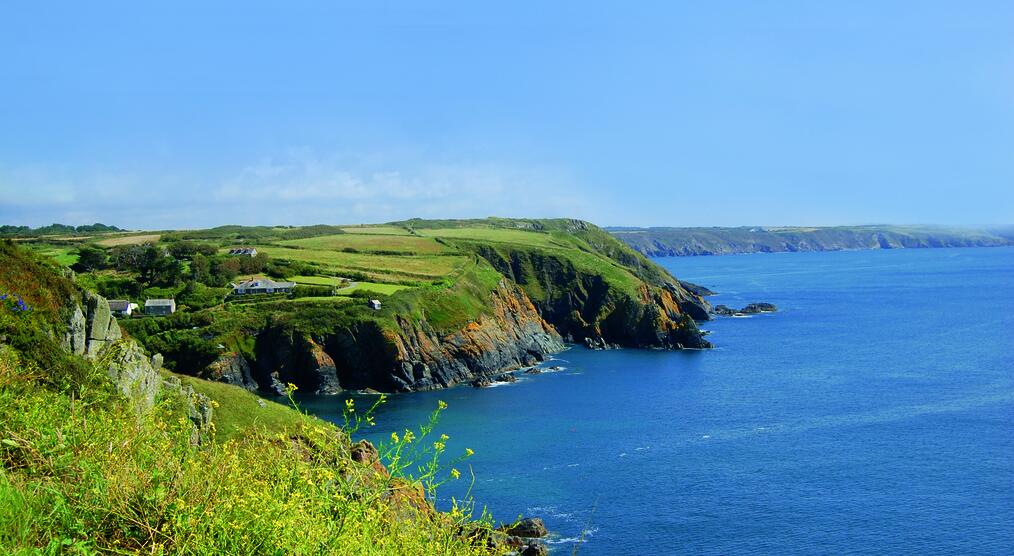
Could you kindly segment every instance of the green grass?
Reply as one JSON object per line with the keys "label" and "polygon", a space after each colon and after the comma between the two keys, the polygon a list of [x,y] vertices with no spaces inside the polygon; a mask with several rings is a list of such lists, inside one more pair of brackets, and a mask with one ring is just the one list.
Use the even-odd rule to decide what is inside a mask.
{"label": "green grass", "polygon": [[560,240],[549,233],[510,229],[474,227],[466,227],[462,228],[448,228],[420,229],[416,232],[424,237],[474,240],[484,242],[508,243],[526,246],[555,247],[572,247],[572,243]]}
{"label": "green grass", "polygon": [[390,276],[393,282],[395,278],[435,279],[444,276],[452,272],[467,260],[465,257],[432,255],[416,256],[379,255],[362,253],[350,253],[321,249],[296,249],[274,246],[257,246],[258,251],[262,251],[272,258],[312,262],[324,265],[334,270],[340,275],[342,270],[367,273],[379,276]]}
{"label": "green grass", "polygon": [[337,290],[338,295],[347,295],[355,291],[366,291],[373,292],[385,295],[390,295],[403,290],[410,289],[413,287],[404,285],[366,282],[357,282],[351,286]]}
{"label": "green grass", "polygon": [[346,303],[351,301],[351,298],[339,295],[338,296],[326,297],[302,297],[285,300],[285,302],[301,304],[322,303]]}
{"label": "green grass", "polygon": [[377,234],[346,234],[334,235],[278,242],[280,245],[293,246],[307,249],[340,251],[348,249],[360,252],[377,252],[424,255],[441,253],[447,251],[445,247],[432,239],[405,235]]}
{"label": "green grass", "polygon": [[69,267],[78,261],[77,249],[75,246],[67,245],[39,244],[28,244],[32,249],[41,254],[51,258],[60,265]]}
{"label": "green grass", "polygon": [[332,286],[337,286],[343,283],[341,279],[334,277],[312,276],[294,276],[288,279],[298,284]]}
{"label": "green grass", "polygon": [[[183,384],[192,386],[196,392],[206,395],[217,403],[214,414],[216,440],[222,441],[235,440],[245,435],[255,432],[265,432],[271,434],[290,434],[296,432],[301,426],[321,424],[318,419],[300,413],[285,405],[265,400],[250,392],[232,385],[204,380],[197,378],[165,371],[167,375],[176,376]],[[263,408],[259,402],[264,402]]]}
{"label": "green grass", "polygon": [[[429,461],[415,458],[406,442],[395,443],[383,453],[406,456],[389,477],[351,459],[348,435],[332,425],[270,402],[262,409],[252,395],[233,386],[183,379],[215,400],[214,437],[200,446],[191,442],[192,425],[178,395],[166,389],[153,410],[140,414],[110,389],[104,370],[90,367],[88,383],[105,379],[107,388],[78,388],[75,397],[45,381],[46,373],[22,360],[16,350],[0,345],[0,554],[18,556],[53,554],[149,554],[191,556],[218,554],[281,554],[359,555],[420,554],[471,555],[490,554],[481,543],[473,543],[460,533],[473,528],[468,510],[457,505],[450,514],[437,514],[425,502],[421,484],[439,485],[450,470],[427,467],[422,480],[408,478],[401,472],[409,465],[420,468]],[[419,444],[432,445],[420,430]]]}
{"label": "green grass", "polygon": [[353,234],[393,235],[412,235],[409,231],[402,227],[394,226],[363,225],[361,226],[349,226],[340,228],[346,233]]}

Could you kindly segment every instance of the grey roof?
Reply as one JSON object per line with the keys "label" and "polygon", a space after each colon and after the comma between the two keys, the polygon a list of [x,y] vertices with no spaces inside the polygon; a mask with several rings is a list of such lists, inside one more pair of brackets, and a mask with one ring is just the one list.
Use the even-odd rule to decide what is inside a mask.
{"label": "grey roof", "polygon": [[130,302],[127,300],[108,300],[108,304],[110,309],[114,311],[125,311],[129,306]]}
{"label": "grey roof", "polygon": [[174,299],[149,299],[145,301],[145,307],[160,306],[171,306],[175,305]]}
{"label": "grey roof", "polygon": [[235,289],[252,289],[269,288],[273,289],[286,288],[293,288],[296,284],[293,282],[277,282],[264,278],[260,278],[258,279],[248,280],[235,285]]}
{"label": "grey roof", "polygon": [[252,254],[256,252],[256,248],[234,248],[230,249],[229,253],[234,255],[239,254]]}

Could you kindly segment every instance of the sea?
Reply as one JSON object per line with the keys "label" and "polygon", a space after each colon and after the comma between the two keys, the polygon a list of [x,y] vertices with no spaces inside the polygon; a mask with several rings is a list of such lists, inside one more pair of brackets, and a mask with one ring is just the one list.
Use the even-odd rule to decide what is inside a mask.
{"label": "sea", "polygon": [[[442,391],[394,395],[376,412],[377,425],[359,433],[380,443],[393,431],[418,430],[441,400],[447,403],[433,434],[447,434],[447,460],[471,448],[476,455],[452,465],[463,475],[436,490],[440,509],[467,497],[505,523],[524,515],[542,517],[552,534],[546,539],[553,554],[608,555],[700,554],[1014,554],[1014,247],[762,254],[655,259],[675,275],[718,292],[710,302],[739,307],[751,302],[774,302],[779,312],[703,322],[715,349],[675,352],[629,349],[596,352],[575,345],[544,364],[542,374],[518,374],[519,382],[481,389],[464,386]],[[340,423],[342,397],[302,397],[303,409]],[[359,408],[371,397],[358,396]]]}

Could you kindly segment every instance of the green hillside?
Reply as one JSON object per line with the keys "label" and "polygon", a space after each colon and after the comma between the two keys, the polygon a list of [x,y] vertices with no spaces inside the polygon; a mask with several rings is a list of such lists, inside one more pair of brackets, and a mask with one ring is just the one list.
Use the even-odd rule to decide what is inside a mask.
{"label": "green hillside", "polygon": [[[0,554],[149,554],[174,555],[249,554],[493,554],[506,550],[486,541],[494,535],[488,525],[471,521],[468,506],[457,506],[449,513],[436,513],[431,502],[440,483],[460,476],[456,469],[433,467],[407,474],[445,449],[425,437],[432,432],[424,428],[376,450],[367,444],[351,442],[359,420],[370,421],[366,408],[349,408],[350,424],[345,430],[257,397],[235,386],[158,373],[144,358],[129,358],[134,340],[121,339],[86,357],[69,352],[60,339],[76,307],[81,308],[82,294],[56,263],[7,242],[0,247]],[[122,379],[134,372],[156,392],[152,399],[122,387]],[[205,408],[195,413],[195,399]]]}

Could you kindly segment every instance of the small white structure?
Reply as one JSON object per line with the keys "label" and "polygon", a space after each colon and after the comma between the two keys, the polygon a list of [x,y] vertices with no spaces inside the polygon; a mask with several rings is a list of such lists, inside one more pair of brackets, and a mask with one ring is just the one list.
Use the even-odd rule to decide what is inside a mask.
{"label": "small white structure", "polygon": [[256,257],[258,251],[254,248],[234,248],[229,250],[229,255],[238,256]]}
{"label": "small white structure", "polygon": [[150,315],[165,316],[173,314],[176,309],[176,305],[174,299],[149,299],[145,301],[144,313]]}
{"label": "small white structure", "polygon": [[127,300],[107,300],[111,311],[115,314],[123,316],[131,316],[134,310],[139,308],[138,304],[130,302]]}
{"label": "small white structure", "polygon": [[374,310],[380,310],[382,305],[380,301],[376,299],[370,299],[368,302],[369,307]]}
{"label": "small white structure", "polygon": [[237,295],[258,294],[283,293],[291,293],[295,286],[295,282],[277,282],[264,278],[249,280],[236,284],[232,284],[233,288],[233,293]]}

